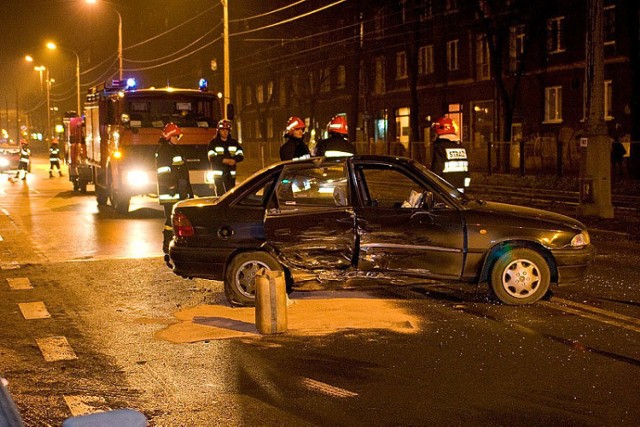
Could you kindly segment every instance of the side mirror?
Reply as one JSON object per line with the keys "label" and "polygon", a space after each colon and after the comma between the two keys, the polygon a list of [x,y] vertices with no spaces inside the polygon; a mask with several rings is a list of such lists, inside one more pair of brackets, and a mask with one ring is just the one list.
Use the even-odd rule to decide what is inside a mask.
{"label": "side mirror", "polygon": [[422,207],[426,209],[427,210],[431,210],[433,206],[434,202],[434,197],[433,192],[428,191],[424,191],[422,195]]}

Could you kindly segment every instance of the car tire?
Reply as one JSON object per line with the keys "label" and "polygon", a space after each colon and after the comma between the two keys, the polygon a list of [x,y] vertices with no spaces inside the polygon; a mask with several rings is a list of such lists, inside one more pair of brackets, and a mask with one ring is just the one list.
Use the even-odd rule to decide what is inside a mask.
{"label": "car tire", "polygon": [[253,252],[244,252],[235,256],[230,263],[226,271],[224,285],[225,295],[230,304],[238,306],[255,306],[255,277],[258,270],[262,268],[272,271],[282,271],[283,269],[279,262],[272,256],[266,252],[258,251]]}
{"label": "car tire", "polygon": [[496,260],[491,269],[489,278],[492,291],[496,298],[503,303],[510,305],[521,305],[530,304],[539,300],[548,292],[550,284],[550,269],[546,260],[536,251],[526,248],[515,248],[504,253]]}

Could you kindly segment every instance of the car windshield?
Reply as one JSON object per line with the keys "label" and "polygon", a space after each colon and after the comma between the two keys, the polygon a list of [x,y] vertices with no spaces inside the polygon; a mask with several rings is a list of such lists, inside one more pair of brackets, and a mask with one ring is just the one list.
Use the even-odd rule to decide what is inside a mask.
{"label": "car windshield", "polygon": [[412,163],[415,166],[431,179],[435,185],[439,187],[439,189],[448,194],[462,204],[466,204],[473,200],[473,199],[461,192],[441,177],[433,172],[423,165],[413,160]]}

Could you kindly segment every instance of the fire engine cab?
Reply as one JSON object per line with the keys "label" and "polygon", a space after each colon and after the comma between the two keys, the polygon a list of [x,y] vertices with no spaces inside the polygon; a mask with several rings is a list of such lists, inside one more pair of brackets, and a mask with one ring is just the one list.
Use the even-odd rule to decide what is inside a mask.
{"label": "fire engine cab", "polygon": [[[181,128],[183,135],[179,142],[179,149],[186,160],[194,193],[198,196],[212,195],[211,185],[206,180],[209,167],[206,148],[209,141],[216,136],[216,124],[221,117],[219,98],[214,94],[203,89],[152,88],[137,89],[131,78],[128,82],[117,80],[89,89],[84,108],[85,137],[82,145],[77,151],[81,156],[79,174],[79,188],[85,187],[88,179],[94,184],[98,205],[111,204],[116,211],[123,214],[128,212],[131,198],[136,195],[155,194],[157,190],[155,153],[162,130],[167,123],[173,122]],[[83,174],[82,168],[88,168],[88,173]]]}

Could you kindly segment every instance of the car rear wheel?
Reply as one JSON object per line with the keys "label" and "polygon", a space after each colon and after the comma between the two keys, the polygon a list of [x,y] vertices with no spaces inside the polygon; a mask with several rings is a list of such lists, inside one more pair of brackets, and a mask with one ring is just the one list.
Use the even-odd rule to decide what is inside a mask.
{"label": "car rear wheel", "polygon": [[545,259],[536,251],[525,248],[517,248],[508,251],[499,257],[494,264],[490,273],[490,286],[497,299],[506,304],[513,305],[520,305],[529,304],[539,300],[547,293],[550,283],[550,269]]}
{"label": "car rear wheel", "polygon": [[282,267],[274,257],[265,252],[255,251],[257,252],[247,252],[241,253],[234,257],[227,269],[224,285],[225,293],[227,299],[232,305],[247,306],[251,306],[255,305],[255,278],[259,270],[264,268],[270,271],[283,271]]}

